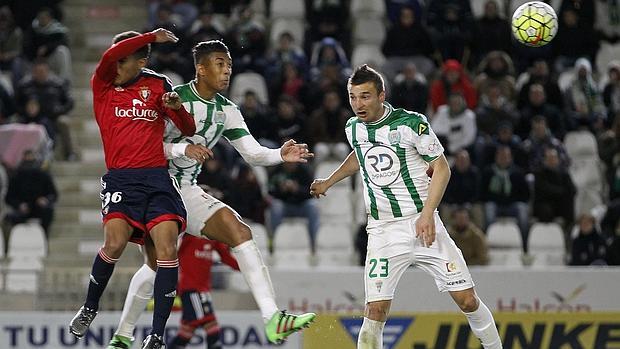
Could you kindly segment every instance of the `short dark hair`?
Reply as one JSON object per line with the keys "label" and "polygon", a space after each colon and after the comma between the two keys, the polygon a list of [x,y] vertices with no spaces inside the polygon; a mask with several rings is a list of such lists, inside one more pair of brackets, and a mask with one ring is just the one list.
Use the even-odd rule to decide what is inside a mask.
{"label": "short dark hair", "polygon": [[192,49],[194,59],[194,63],[197,64],[204,58],[211,54],[211,53],[218,52],[229,54],[230,52],[228,48],[222,41],[218,40],[210,40],[206,41],[200,42],[194,46],[193,51]]}
{"label": "short dark hair", "polygon": [[[118,34],[114,37],[113,42],[115,44],[126,39],[127,39],[141,35],[139,32],[133,31],[127,31]],[[147,44],[134,52],[132,55],[139,59],[145,59],[149,57],[151,49],[151,45]]]}
{"label": "short dark hair", "polygon": [[355,70],[351,75],[349,79],[349,85],[360,85],[369,82],[373,82],[379,94],[384,91],[384,81],[382,76],[374,69],[370,67],[366,64],[364,64],[355,69]]}

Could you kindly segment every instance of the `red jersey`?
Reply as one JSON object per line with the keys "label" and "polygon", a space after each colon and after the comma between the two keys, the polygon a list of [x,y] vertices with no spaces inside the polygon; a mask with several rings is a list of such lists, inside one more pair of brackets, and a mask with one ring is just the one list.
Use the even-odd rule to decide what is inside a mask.
{"label": "red jersey", "polygon": [[117,62],[133,53],[140,48],[155,41],[156,36],[150,32],[118,42],[109,48],[103,55],[91,80],[95,118],[99,126],[104,149],[106,165],[107,169],[168,167],[163,148],[163,136],[165,128],[164,117],[168,117],[185,136],[192,136],[195,131],[195,123],[193,117],[182,107],[176,110],[165,107],[161,97],[164,93],[173,91],[169,78],[144,68],[137,77],[123,85],[117,86],[112,84],[117,74]]}
{"label": "red jersey", "polygon": [[182,238],[178,251],[179,267],[179,276],[177,289],[180,294],[191,290],[201,292],[211,291],[211,268],[213,264],[213,255],[214,249],[218,253],[222,262],[228,265],[235,270],[240,270],[236,260],[229,250],[229,246],[217,241],[194,236],[186,233]]}

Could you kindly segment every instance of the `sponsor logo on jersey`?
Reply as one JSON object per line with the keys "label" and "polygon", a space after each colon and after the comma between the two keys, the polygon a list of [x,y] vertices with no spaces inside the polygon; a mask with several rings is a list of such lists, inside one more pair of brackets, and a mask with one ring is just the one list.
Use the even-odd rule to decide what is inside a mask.
{"label": "sponsor logo on jersey", "polygon": [[367,151],[364,157],[364,167],[368,175],[371,182],[376,185],[381,187],[388,186],[395,182],[400,175],[400,161],[397,155],[393,149],[384,145],[375,145]]}
{"label": "sponsor logo on jersey", "polygon": [[151,92],[148,86],[144,86],[140,87],[140,93],[139,93],[141,98],[145,101],[148,99],[151,93]]}
{"label": "sponsor logo on jersey", "polygon": [[455,262],[450,262],[446,263],[446,268],[448,272],[455,272],[457,270],[457,266]]}
{"label": "sponsor logo on jersey", "polygon": [[388,140],[391,145],[396,145],[400,142],[401,138],[400,132],[397,130],[393,130],[388,133]]}
{"label": "sponsor logo on jersey", "polygon": [[[413,322],[415,318],[413,317],[391,317],[386,322],[383,333],[383,343],[385,349],[395,349],[404,333],[406,332]],[[354,342],[357,342],[357,338],[361,329],[363,318],[357,317],[347,318],[341,318],[340,321],[342,325],[347,331],[352,338]]]}
{"label": "sponsor logo on jersey", "polygon": [[417,133],[419,136],[423,134],[429,134],[428,129],[428,125],[427,125],[423,123],[419,123],[418,126]]}
{"label": "sponsor logo on jersey", "polygon": [[124,109],[117,106],[114,110],[116,117],[125,118],[130,118],[133,120],[142,120],[151,122],[156,120],[158,117],[158,112],[155,110],[146,108],[146,104],[142,101],[138,99],[134,98],[132,101],[132,108],[128,109]]}

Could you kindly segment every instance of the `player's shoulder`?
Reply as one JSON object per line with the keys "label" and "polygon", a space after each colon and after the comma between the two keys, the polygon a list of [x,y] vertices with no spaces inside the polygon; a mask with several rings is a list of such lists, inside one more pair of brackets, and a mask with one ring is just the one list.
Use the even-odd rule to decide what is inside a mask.
{"label": "player's shoulder", "polygon": [[398,125],[409,127],[415,134],[420,135],[425,134],[429,134],[429,129],[430,127],[427,118],[424,114],[418,112],[412,111],[407,110],[403,108],[393,108],[391,120]]}
{"label": "player's shoulder", "polygon": [[231,106],[237,108],[239,107],[232,101],[221,94],[219,93],[218,92],[215,96],[215,100],[216,104],[218,104],[222,106]]}
{"label": "player's shoulder", "polygon": [[173,91],[177,93],[183,102],[191,101],[195,99],[195,97],[191,89],[190,83],[186,83],[186,84],[177,85],[173,87]]}
{"label": "player's shoulder", "polygon": [[166,75],[158,73],[150,69],[144,68],[143,68],[141,72],[141,75],[146,78],[153,79],[156,81],[160,81],[163,83],[163,87],[165,91],[172,91],[172,82]]}
{"label": "player's shoulder", "polygon": [[351,127],[356,123],[358,119],[357,116],[351,116],[347,121],[345,125],[345,129],[347,129]]}

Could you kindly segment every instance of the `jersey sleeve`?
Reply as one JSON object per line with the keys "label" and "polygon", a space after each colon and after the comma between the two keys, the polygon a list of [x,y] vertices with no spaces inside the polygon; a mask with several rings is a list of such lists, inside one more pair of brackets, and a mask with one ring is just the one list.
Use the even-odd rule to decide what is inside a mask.
{"label": "jersey sleeve", "polygon": [[96,68],[93,80],[99,80],[103,82],[112,82],[116,76],[117,70],[116,63],[121,59],[130,55],[142,47],[155,41],[156,36],[152,33],[147,33],[123,40],[113,45],[105,51]]}
{"label": "jersey sleeve", "polygon": [[352,143],[352,127],[354,127],[354,122],[357,117],[355,116],[353,117],[351,117],[347,122],[345,126],[345,134],[348,142],[352,149],[354,147]]}
{"label": "jersey sleeve", "polygon": [[225,137],[230,141],[236,140],[242,137],[250,135],[250,133],[241,113],[239,109],[236,105],[226,105],[222,107],[224,114],[225,112],[226,118],[224,123],[224,127],[223,136]]}
{"label": "jersey sleeve", "polygon": [[431,162],[443,154],[444,149],[436,135],[430,126],[425,116],[418,114],[416,116],[412,116],[408,121],[410,141],[412,145],[426,162]]}

